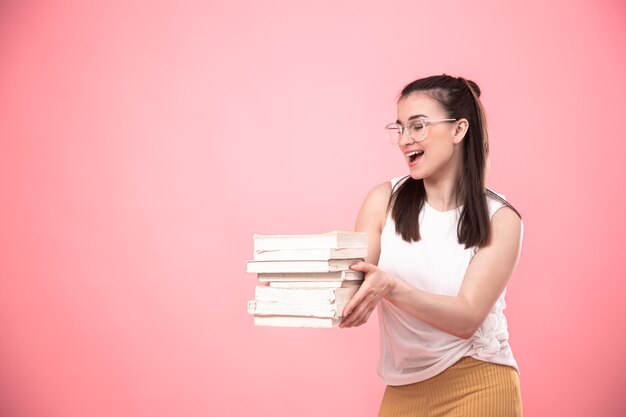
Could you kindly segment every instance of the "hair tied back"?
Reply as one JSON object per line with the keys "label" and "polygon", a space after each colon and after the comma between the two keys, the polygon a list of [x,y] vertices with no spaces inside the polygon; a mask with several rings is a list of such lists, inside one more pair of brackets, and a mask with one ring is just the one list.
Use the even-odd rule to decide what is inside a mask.
{"label": "hair tied back", "polygon": [[481,93],[479,86],[473,81],[465,79],[466,78],[461,77],[457,77],[457,79],[463,83],[464,85],[469,91],[471,93],[477,97],[480,97]]}

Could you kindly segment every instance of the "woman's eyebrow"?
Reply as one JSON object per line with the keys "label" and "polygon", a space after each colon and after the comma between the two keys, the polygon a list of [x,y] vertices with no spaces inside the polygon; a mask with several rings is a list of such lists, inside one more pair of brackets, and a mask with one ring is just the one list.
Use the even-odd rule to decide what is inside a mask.
{"label": "woman's eyebrow", "polygon": [[[417,118],[424,117],[429,117],[423,114],[419,114],[417,115],[413,115],[408,118],[408,121],[410,121]],[[402,124],[399,119],[395,122],[398,124]]]}

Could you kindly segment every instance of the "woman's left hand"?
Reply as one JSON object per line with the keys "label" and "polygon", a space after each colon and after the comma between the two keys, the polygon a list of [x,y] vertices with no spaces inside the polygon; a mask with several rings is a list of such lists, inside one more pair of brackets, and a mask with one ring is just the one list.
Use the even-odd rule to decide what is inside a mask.
{"label": "woman's left hand", "polygon": [[373,264],[362,261],[350,266],[353,270],[364,272],[365,276],[364,281],[344,309],[343,314],[344,318],[339,326],[342,328],[355,327],[366,323],[378,303],[390,292],[393,285],[393,277],[381,270]]}

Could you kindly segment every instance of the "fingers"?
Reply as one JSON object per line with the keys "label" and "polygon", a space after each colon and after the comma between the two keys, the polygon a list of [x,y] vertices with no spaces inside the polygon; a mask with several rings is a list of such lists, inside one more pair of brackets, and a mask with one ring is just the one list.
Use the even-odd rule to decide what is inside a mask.
{"label": "fingers", "polygon": [[368,291],[368,284],[362,284],[359,289],[352,297],[348,303],[345,307],[343,311],[343,316],[346,317],[350,315],[356,306],[358,306],[366,295]]}
{"label": "fingers", "polygon": [[353,326],[353,327],[357,327],[367,323],[368,320],[375,308],[376,307],[372,307],[366,314],[364,318],[363,318],[358,322],[356,322]]}
{"label": "fingers", "polygon": [[364,324],[368,319],[372,312],[376,306],[376,297],[370,294],[364,298],[350,314],[344,315],[344,319],[340,325],[341,328],[353,327]]}
{"label": "fingers", "polygon": [[342,315],[344,318],[348,317],[352,314],[353,310],[359,306],[364,296],[363,294],[359,295],[358,291],[351,299],[347,305],[345,307],[342,313]]}
{"label": "fingers", "polygon": [[356,311],[351,315],[345,318],[340,325],[341,328],[345,328],[356,327],[366,323],[375,307],[376,306],[368,306],[368,308],[362,311],[358,312]]}
{"label": "fingers", "polygon": [[350,269],[362,272],[364,272],[366,275],[375,271],[377,268],[376,266],[370,263],[368,263],[364,261],[360,261],[356,263],[351,265],[350,264]]}
{"label": "fingers", "polygon": [[[368,319],[378,302],[383,297],[383,292],[380,287],[381,283],[376,277],[380,278],[385,276],[377,273],[379,270],[375,265],[362,261],[350,266],[351,269],[366,273],[365,280],[361,285],[359,289],[354,295],[345,307],[342,313],[344,318],[340,326],[341,328],[357,326],[364,324]],[[384,280],[381,282],[384,284]]]}
{"label": "fingers", "polygon": [[348,323],[348,327],[357,327],[362,325],[366,323],[374,310],[377,304],[371,302],[367,304],[366,308],[361,311],[360,314],[356,310],[353,314],[354,317],[351,317],[351,322]]}

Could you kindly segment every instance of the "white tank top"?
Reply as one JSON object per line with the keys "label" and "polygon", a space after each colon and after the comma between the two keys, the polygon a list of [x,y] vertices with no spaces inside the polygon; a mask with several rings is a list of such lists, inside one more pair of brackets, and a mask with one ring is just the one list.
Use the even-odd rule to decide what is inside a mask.
{"label": "white tank top", "polygon": [[[471,339],[465,340],[440,330],[414,317],[384,299],[378,305],[380,332],[380,355],[378,369],[379,376],[386,385],[403,385],[418,382],[435,376],[467,355],[483,361],[512,366],[519,371],[508,342],[507,322],[503,312],[505,308],[505,288],[484,322]],[[381,251],[378,265],[380,269],[397,277],[417,288],[430,293],[454,296],[458,294],[465,272],[477,248],[467,248],[458,243],[457,228],[460,208],[444,212],[434,209],[425,201],[419,216],[421,241],[409,243],[403,240],[396,231],[393,219],[388,215],[381,237]],[[505,204],[488,195],[487,200],[490,217]],[[393,188],[402,177],[391,179]]]}

